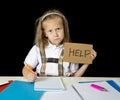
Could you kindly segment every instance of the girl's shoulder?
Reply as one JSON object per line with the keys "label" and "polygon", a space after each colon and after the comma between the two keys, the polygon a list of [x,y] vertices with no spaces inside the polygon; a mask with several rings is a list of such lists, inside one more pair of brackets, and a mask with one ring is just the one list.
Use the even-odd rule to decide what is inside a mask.
{"label": "girl's shoulder", "polygon": [[36,51],[37,50],[38,52],[39,48],[37,45],[33,45],[31,49],[31,50]]}
{"label": "girl's shoulder", "polygon": [[32,48],[39,48],[35,43]]}

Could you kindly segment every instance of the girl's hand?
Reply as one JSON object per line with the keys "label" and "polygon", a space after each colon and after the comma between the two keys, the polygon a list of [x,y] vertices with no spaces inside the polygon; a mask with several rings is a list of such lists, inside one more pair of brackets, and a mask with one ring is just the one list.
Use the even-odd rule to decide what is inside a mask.
{"label": "girl's hand", "polygon": [[30,72],[27,76],[27,80],[30,82],[34,82],[37,78],[37,73],[36,72],[32,73]]}
{"label": "girl's hand", "polygon": [[37,78],[37,72],[34,72],[30,66],[26,64],[23,68],[22,71],[23,76],[30,82],[34,82]]}
{"label": "girl's hand", "polygon": [[97,52],[93,49],[92,48],[91,54],[90,54],[92,58],[93,61],[96,57],[97,55]]}

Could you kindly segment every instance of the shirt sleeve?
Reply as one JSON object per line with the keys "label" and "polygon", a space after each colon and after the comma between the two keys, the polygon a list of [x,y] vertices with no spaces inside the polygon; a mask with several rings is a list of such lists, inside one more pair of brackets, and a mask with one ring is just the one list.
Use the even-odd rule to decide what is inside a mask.
{"label": "shirt sleeve", "polygon": [[25,59],[24,64],[28,63],[26,64],[28,64],[33,68],[35,68],[36,67],[38,63],[38,58],[37,60],[38,56],[37,58],[38,54],[38,49],[37,51],[38,48],[35,44],[30,50],[27,55]]}

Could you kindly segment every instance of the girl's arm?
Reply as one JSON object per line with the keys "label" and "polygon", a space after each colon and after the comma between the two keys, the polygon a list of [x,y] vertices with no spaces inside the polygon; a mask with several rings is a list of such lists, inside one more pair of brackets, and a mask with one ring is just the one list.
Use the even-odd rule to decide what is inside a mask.
{"label": "girl's arm", "polygon": [[[77,77],[81,77],[85,72],[87,69],[89,65],[90,64],[83,64],[74,74],[73,76]],[[91,53],[92,60],[94,60],[96,58],[97,54],[95,50],[92,50]]]}
{"label": "girl's arm", "polygon": [[81,77],[85,72],[89,65],[90,64],[85,64],[81,66],[77,71],[77,72],[74,73],[74,76],[77,77]]}

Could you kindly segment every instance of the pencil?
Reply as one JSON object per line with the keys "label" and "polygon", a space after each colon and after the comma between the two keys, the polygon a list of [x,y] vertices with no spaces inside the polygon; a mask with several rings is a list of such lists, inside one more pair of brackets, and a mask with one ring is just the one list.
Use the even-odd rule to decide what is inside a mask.
{"label": "pencil", "polygon": [[36,72],[34,72],[31,66],[27,64],[25,66],[31,73],[36,74]]}

